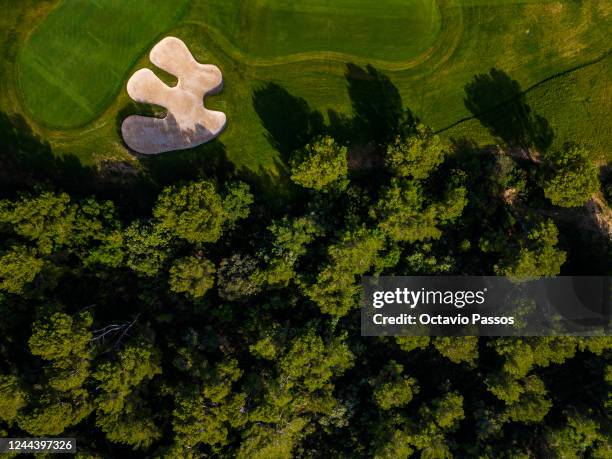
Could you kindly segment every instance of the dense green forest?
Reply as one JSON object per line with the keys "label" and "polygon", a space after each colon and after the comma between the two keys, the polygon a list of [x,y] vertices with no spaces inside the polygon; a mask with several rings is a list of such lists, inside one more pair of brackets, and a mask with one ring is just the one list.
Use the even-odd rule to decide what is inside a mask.
{"label": "dense green forest", "polygon": [[[607,337],[457,338],[360,337],[360,276],[367,274],[402,275],[505,275],[612,274],[610,236],[587,204],[609,210],[604,200],[612,194],[608,177],[592,164],[588,150],[568,140],[563,148],[550,149],[554,130],[519,97],[494,116],[486,111],[479,120],[501,143],[483,148],[468,139],[455,139],[449,146],[402,105],[396,89],[384,75],[369,67],[358,94],[371,94],[371,99],[352,100],[356,117],[325,123],[281,87],[271,83],[259,93],[277,95],[279,112],[265,114],[254,98],[273,145],[285,156],[287,184],[276,191],[225,164],[222,142],[210,143],[199,163],[165,163],[166,159],[143,159],[148,175],[128,180],[98,175],[70,157],[56,158],[20,117],[0,115],[0,436],[77,436],[79,457],[404,458],[443,458],[612,457],[612,339]],[[505,74],[492,72],[475,79],[468,106]]]}

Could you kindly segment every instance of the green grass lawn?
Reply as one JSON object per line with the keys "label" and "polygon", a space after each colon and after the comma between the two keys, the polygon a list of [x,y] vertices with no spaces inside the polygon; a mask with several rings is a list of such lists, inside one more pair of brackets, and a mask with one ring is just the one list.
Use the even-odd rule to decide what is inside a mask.
{"label": "green grass lawn", "polygon": [[53,128],[73,128],[82,126],[97,118],[110,103],[126,80],[127,73],[133,64],[159,35],[170,28],[184,12],[188,0],[175,0],[171,2],[160,2],[153,0],[122,1],[116,0],[69,0],[61,3],[36,29],[18,56],[18,82],[23,99],[23,104],[32,118],[42,125]]}
{"label": "green grass lawn", "polygon": [[[527,90],[526,95],[526,103],[535,111],[549,121],[555,135],[552,144],[552,148],[561,148],[565,142],[572,141],[586,145],[593,155],[593,159],[599,163],[612,160],[610,149],[610,122],[609,115],[612,110],[612,89],[608,75],[612,75],[612,56],[609,55],[601,60],[558,76]],[[490,134],[477,119],[470,119],[453,126],[442,134],[448,138],[471,138],[480,143],[490,143],[492,139]],[[503,104],[500,110],[505,109]]]}
{"label": "green grass lawn", "polygon": [[440,15],[437,0],[253,0],[246,2],[239,0],[212,0],[204,3],[206,22],[242,52],[252,58],[270,58],[305,53],[335,52],[368,59],[380,59],[392,61],[410,60],[427,50],[435,41],[440,31]]}
{"label": "green grass lawn", "polygon": [[[404,105],[438,131],[473,115],[465,106],[466,87],[478,74],[486,74],[493,68],[505,72],[523,91],[547,78],[595,60],[608,52],[612,17],[612,4],[595,0],[377,0],[301,0],[194,0],[182,16],[176,2],[156,2],[139,27],[125,29],[125,15],[115,13],[114,18],[95,19],[96,1],[67,1],[49,14],[50,4],[26,0],[17,5],[9,0],[0,0],[12,14],[0,20],[0,24],[7,32],[0,58],[0,101],[5,108],[27,115],[39,135],[51,144],[56,154],[76,154],[84,164],[98,165],[105,161],[128,161],[137,164],[122,143],[117,126],[126,115],[137,111],[126,94],[124,82],[135,69],[148,65],[149,46],[160,36],[174,35],[184,40],[199,61],[219,65],[225,76],[224,92],[206,101],[209,107],[227,112],[229,123],[219,142],[187,152],[169,153],[156,160],[170,169],[174,160],[205,158],[209,151],[223,149],[238,169],[273,184],[283,169],[282,156],[270,138],[270,128],[283,136],[298,135],[305,116],[320,116],[327,123],[329,110],[341,117],[353,117],[353,106],[347,90],[347,64],[373,65],[395,85]],[[606,115],[610,112],[609,58],[549,81],[527,92],[526,99],[533,111],[546,118],[555,132],[554,145],[570,140],[586,141],[594,149],[594,158],[611,157],[608,146],[612,140]],[[469,120],[444,131],[444,137],[469,136],[487,144],[498,141],[475,120]],[[57,27],[69,5],[80,4],[88,9],[89,27],[75,30],[78,9],[63,19],[66,29],[51,36],[46,46],[38,37]],[[43,77],[32,64],[29,87],[23,71],[37,59],[54,62],[52,73]],[[58,92],[50,88],[58,71],[71,76],[71,92]],[[131,12],[141,10],[146,1],[123,2],[98,0]],[[72,52],[67,38],[77,34],[83,39]],[[111,74],[96,71],[103,61],[110,62]],[[123,33],[133,34],[135,41],[120,39]],[[102,41],[95,46],[89,32]],[[69,63],[75,55],[80,65]],[[78,129],[56,128],[81,125]]]}

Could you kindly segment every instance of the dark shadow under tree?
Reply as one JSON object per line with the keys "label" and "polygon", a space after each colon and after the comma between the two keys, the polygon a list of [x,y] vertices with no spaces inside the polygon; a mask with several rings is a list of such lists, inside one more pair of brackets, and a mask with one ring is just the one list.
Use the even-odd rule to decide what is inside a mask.
{"label": "dark shadow under tree", "polygon": [[366,142],[372,141],[378,143],[387,143],[393,140],[397,135],[406,134],[413,128],[416,121],[413,115],[409,109],[404,109],[401,96],[398,89],[393,83],[388,76],[382,73],[370,64],[364,68],[349,62],[346,68],[345,76],[347,81],[348,94],[351,101],[353,112],[353,137]]}
{"label": "dark shadow under tree", "polygon": [[44,187],[78,193],[82,193],[84,188],[91,184],[96,173],[92,168],[83,166],[77,157],[72,155],[57,156],[53,154],[51,146],[37,135],[31,128],[27,121],[19,114],[8,114],[0,112],[0,191],[4,194],[30,190],[35,187]]}
{"label": "dark shadow under tree", "polygon": [[270,82],[255,90],[252,97],[253,106],[267,132],[266,136],[271,145],[287,160],[287,155],[310,142],[313,138],[324,133],[324,124],[323,115],[319,112],[311,109],[307,101],[303,99],[292,95],[283,87],[275,83]]}
{"label": "dark shadow under tree", "polygon": [[472,81],[465,86],[465,97],[464,102],[466,107],[492,135],[501,139],[509,146],[527,149],[534,147],[543,153],[551,146],[554,136],[554,132],[546,119],[533,111],[531,107],[527,104],[525,95],[519,83],[502,70],[493,68],[488,73],[475,75]]}

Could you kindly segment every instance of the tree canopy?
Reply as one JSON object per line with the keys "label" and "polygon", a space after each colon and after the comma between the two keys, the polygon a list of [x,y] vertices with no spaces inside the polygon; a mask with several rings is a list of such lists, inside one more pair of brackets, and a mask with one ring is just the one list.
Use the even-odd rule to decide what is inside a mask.
{"label": "tree canopy", "polygon": [[[146,183],[145,199],[83,195],[45,186],[0,195],[0,436],[76,436],[81,457],[227,457],[272,459],[297,457],[372,458],[522,458],[609,457],[612,398],[612,340],[608,337],[461,337],[455,336],[361,337],[362,276],[499,275],[520,279],[563,274],[611,274],[612,243],[584,225],[586,209],[562,209],[584,204],[599,187],[585,148],[575,146],[544,154],[542,163],[518,158],[515,151],[481,146],[464,139],[448,144],[399,106],[386,78],[378,95],[391,94],[395,116],[376,119],[376,105],[357,106],[373,124],[337,117],[333,125],[305,129],[299,139],[292,139],[288,176],[261,177],[246,171],[220,170],[211,155],[209,172],[192,167],[190,154],[209,155],[208,148],[185,153],[188,181],[159,176],[159,183]],[[527,131],[505,141],[512,146],[536,144]],[[353,158],[366,149],[372,160],[361,164]],[[368,80],[354,81],[351,91],[368,88]],[[355,136],[363,144],[338,134],[338,125]],[[374,79],[381,76],[372,69],[357,76]],[[374,124],[387,130],[367,139]],[[491,120],[500,135],[511,131]],[[156,159],[142,168],[169,164]]]}
{"label": "tree canopy", "polygon": [[584,147],[574,144],[568,144],[562,149],[551,152],[545,157],[549,170],[544,176],[543,183],[544,194],[553,204],[564,207],[574,207],[584,205],[600,187],[598,171],[593,164],[588,152]]}
{"label": "tree canopy", "polygon": [[291,161],[291,179],[296,183],[306,188],[310,188],[320,191],[332,186],[342,186],[342,182],[345,178],[347,174],[347,148],[338,144],[332,137],[327,136],[319,139],[307,145],[301,150],[297,151]]}

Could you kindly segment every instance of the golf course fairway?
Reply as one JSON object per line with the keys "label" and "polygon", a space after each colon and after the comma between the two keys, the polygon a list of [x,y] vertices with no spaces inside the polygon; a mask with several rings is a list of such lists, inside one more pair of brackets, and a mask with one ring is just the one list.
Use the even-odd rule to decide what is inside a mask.
{"label": "golf course fairway", "polygon": [[441,29],[440,14],[437,0],[263,0],[245,1],[235,0],[212,0],[204,3],[210,14],[206,16],[210,25],[223,35],[246,55],[255,58],[269,58],[304,53],[333,52],[370,59],[394,61],[403,61],[415,58],[434,42]]}

